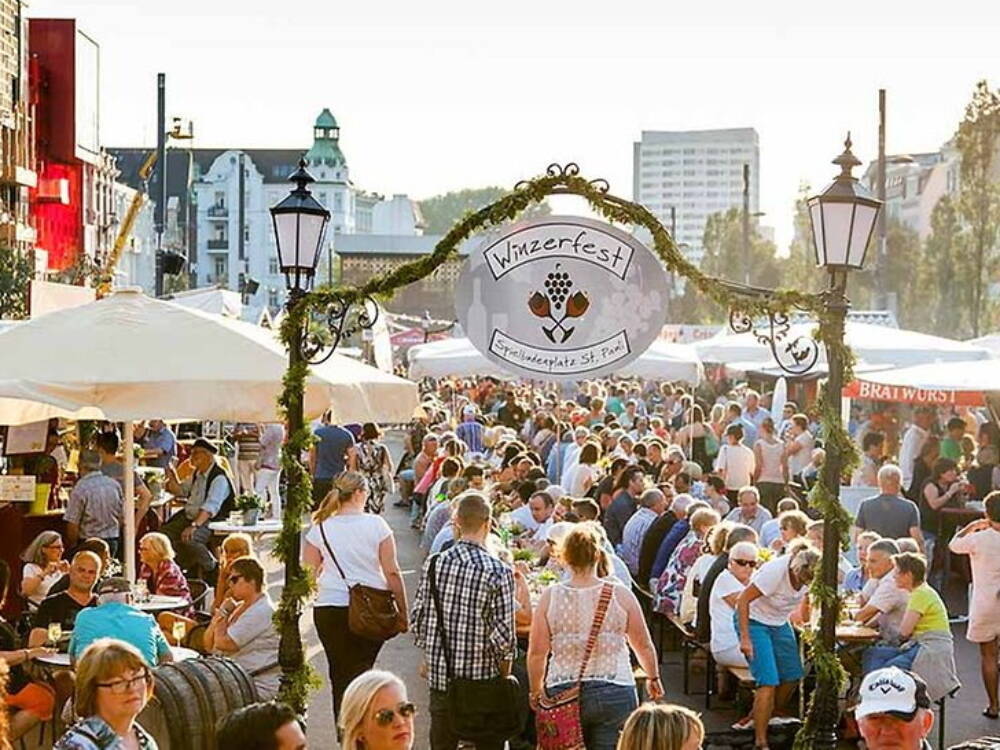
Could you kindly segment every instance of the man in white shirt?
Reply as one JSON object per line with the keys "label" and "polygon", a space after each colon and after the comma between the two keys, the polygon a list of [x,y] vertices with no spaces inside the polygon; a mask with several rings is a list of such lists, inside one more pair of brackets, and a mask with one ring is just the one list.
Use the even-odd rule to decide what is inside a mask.
{"label": "man in white shirt", "polygon": [[898,638],[900,626],[907,607],[910,593],[896,586],[892,556],[899,553],[898,545],[891,539],[881,539],[872,543],[868,550],[867,565],[869,580],[861,596],[863,607],[853,618],[860,624],[866,624],[874,620],[877,624],[880,634],[881,640],[892,643]]}
{"label": "man in white shirt", "polygon": [[715,463],[715,468],[725,481],[727,492],[734,501],[740,488],[751,484],[756,462],[753,450],[742,444],[743,434],[743,427],[739,424],[731,424],[726,428],[725,435],[726,443],[721,447]]}
{"label": "man in white shirt", "polygon": [[801,481],[801,475],[810,462],[814,445],[814,439],[808,429],[809,423],[805,414],[795,414],[792,418],[789,431],[790,439],[785,450],[788,467],[788,475],[796,481]]}
{"label": "man in white shirt", "polygon": [[902,472],[903,481],[902,486],[904,490],[908,490],[912,482],[913,476],[914,464],[929,434],[929,430],[935,418],[935,410],[930,407],[919,407],[914,414],[914,421],[904,434],[899,453],[899,466]]}
{"label": "man in white shirt", "polygon": [[574,429],[573,442],[566,450],[563,469],[561,473],[562,477],[567,477],[571,471],[579,462],[580,451],[590,435],[590,430],[584,426],[579,426]]}

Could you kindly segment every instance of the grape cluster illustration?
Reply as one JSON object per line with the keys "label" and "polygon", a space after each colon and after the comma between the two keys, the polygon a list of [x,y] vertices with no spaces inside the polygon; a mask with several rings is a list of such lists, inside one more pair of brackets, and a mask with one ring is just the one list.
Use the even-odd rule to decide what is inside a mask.
{"label": "grape cluster illustration", "polygon": [[548,274],[545,281],[546,292],[554,306],[557,310],[561,308],[563,303],[570,293],[573,283],[569,276],[566,272],[553,271]]}
{"label": "grape cluster illustration", "polygon": [[[581,318],[591,306],[587,295],[581,291],[571,291],[574,285],[568,273],[561,269],[561,264],[556,264],[554,270],[548,273],[544,280],[545,294],[535,291],[528,301],[529,310],[537,317],[549,319],[554,324],[550,329],[542,325],[542,330],[550,341],[556,343],[556,331],[560,333],[560,343],[565,343],[572,335],[576,328],[567,328],[562,324],[569,318]],[[565,303],[565,312],[561,311]],[[554,315],[553,310],[558,311]]]}

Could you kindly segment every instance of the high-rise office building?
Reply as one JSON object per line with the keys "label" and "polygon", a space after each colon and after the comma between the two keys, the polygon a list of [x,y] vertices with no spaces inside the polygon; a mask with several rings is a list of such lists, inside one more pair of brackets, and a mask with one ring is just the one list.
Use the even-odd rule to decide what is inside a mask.
{"label": "high-rise office building", "polygon": [[676,223],[675,238],[691,261],[699,264],[703,255],[703,233],[709,215],[743,206],[743,165],[749,165],[749,207],[751,215],[759,212],[759,138],[754,128],[729,129],[689,131],[643,131],[640,141],[633,143],[633,198],[648,209],[669,229]]}

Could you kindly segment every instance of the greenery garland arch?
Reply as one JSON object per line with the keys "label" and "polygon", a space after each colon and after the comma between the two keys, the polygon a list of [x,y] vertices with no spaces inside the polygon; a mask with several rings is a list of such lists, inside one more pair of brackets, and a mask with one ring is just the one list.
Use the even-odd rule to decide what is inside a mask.
{"label": "greenery garland arch", "polygon": [[[731,320],[772,319],[772,337],[758,335],[761,342],[782,336],[774,331],[774,319],[786,322],[792,309],[814,314],[819,323],[812,336],[830,353],[839,349],[844,383],[850,381],[853,358],[843,342],[843,313],[838,314],[829,303],[828,292],[813,294],[791,289],[769,290],[750,287],[709,276],[687,260],[661,222],[643,206],[610,194],[607,181],[585,179],[576,164],[551,164],[543,175],[518,183],[513,190],[494,202],[462,217],[428,255],[373,277],[359,286],[320,287],[300,297],[281,323],[281,339],[288,348],[313,320],[324,319],[334,328],[334,347],[344,333],[343,327],[353,307],[365,318],[364,306],[375,298],[389,298],[396,290],[428,276],[448,260],[458,257],[459,246],[481,231],[516,220],[526,210],[552,195],[571,194],[585,199],[594,212],[615,224],[645,227],[652,237],[652,248],[669,272],[682,276],[702,294],[730,312]],[[285,566],[297,554],[301,519],[311,504],[311,479],[299,457],[311,446],[312,435],[306,427],[289,436],[283,451],[282,461],[289,488],[282,529],[274,550]],[[830,408],[825,393],[820,397],[821,421],[827,448],[840,453],[840,469],[823,466],[821,480],[810,494],[810,504],[820,511],[826,523],[836,524],[846,547],[849,518],[836,496],[825,488],[832,482],[828,472],[846,472],[857,462],[857,453],[842,424],[840,412]],[[303,569],[286,584],[274,621],[281,627],[297,626],[299,614],[314,585]],[[840,690],[845,675],[836,655],[825,650],[819,638],[810,638],[812,657],[822,687],[814,695],[815,701],[823,690]],[[317,677],[300,658],[301,669],[283,690],[282,698],[294,706],[307,705],[309,691],[319,683]],[[309,365],[304,362],[288,369],[278,407],[284,410],[303,393]],[[827,590],[817,576],[811,591],[819,601],[840,606],[836,591]],[[807,747],[814,713],[811,709],[796,746]]]}

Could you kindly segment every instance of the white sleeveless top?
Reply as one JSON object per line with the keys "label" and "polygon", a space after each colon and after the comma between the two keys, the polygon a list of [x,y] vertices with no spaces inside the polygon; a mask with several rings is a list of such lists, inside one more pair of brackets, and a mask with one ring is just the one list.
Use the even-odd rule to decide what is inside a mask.
{"label": "white sleeveless top", "polygon": [[782,455],[784,451],[784,446],[780,441],[770,444],[760,439],[758,443],[761,452],[762,464],[758,482],[763,482],[783,484],[785,480],[782,469]]}
{"label": "white sleeveless top", "polygon": [[[585,588],[575,588],[563,583],[553,585],[547,615],[551,636],[551,653],[545,680],[546,688],[576,681],[604,582]],[[626,636],[627,613],[617,600],[621,586],[616,583],[598,639],[583,677],[583,681],[599,681],[628,686],[635,685],[630,662]]]}

